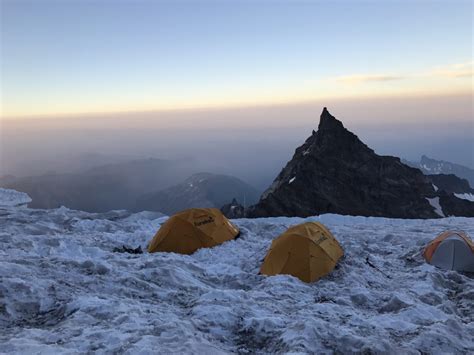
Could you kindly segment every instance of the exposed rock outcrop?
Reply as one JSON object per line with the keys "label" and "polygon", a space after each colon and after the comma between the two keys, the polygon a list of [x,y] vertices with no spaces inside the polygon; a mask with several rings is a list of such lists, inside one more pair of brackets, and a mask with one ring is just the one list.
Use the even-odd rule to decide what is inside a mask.
{"label": "exposed rock outcrop", "polygon": [[227,218],[232,219],[241,218],[245,217],[245,207],[238,203],[238,201],[234,198],[231,203],[222,206],[221,211]]}
{"label": "exposed rock outcrop", "polygon": [[439,194],[439,203],[445,216],[455,216],[470,217],[474,217],[474,202],[466,199],[460,198],[453,194],[448,193],[442,190]]}
{"label": "exposed rock outcrop", "polygon": [[453,174],[437,174],[435,175],[427,175],[427,177],[432,183],[435,187],[435,191],[436,190],[444,191],[448,193],[454,193],[461,194],[468,193],[474,194],[474,191],[469,184],[468,180],[460,178]]}

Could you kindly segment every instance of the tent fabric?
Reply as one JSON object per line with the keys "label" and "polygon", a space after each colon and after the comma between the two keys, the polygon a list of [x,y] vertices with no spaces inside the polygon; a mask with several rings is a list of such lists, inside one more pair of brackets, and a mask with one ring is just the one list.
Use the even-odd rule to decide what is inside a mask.
{"label": "tent fabric", "polygon": [[184,254],[191,254],[200,248],[207,247],[212,247],[233,239],[239,235],[239,229],[234,225],[216,208],[203,208],[205,209],[192,208],[178,213],[169,218],[161,227],[157,232],[147,248],[150,253],[157,252],[172,252]]}
{"label": "tent fabric", "polygon": [[325,226],[317,222],[309,222],[297,225],[291,227],[273,241],[261,267],[260,273],[270,276],[280,274],[287,274],[292,275],[306,282],[312,282],[330,273],[344,253],[339,243]]}
{"label": "tent fabric", "polygon": [[474,272],[474,244],[465,232],[451,231],[447,231],[442,233],[436,238],[428,244],[423,253],[423,255],[428,263],[441,268],[451,270]]}

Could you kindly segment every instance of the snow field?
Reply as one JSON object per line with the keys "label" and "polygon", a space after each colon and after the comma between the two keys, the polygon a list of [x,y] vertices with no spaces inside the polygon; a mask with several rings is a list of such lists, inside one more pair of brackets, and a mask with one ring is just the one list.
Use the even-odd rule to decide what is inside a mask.
{"label": "snow field", "polygon": [[[233,352],[248,353],[289,352],[317,353],[363,351],[391,353],[474,353],[474,276],[436,269],[426,263],[418,253],[425,244],[445,229],[461,229],[474,236],[474,218],[448,218],[433,220],[409,220],[325,215],[305,219],[291,218],[244,219],[232,221],[242,230],[239,238],[210,249],[202,249],[190,256],[164,253],[134,255],[113,252],[114,247],[142,245],[143,250],[166,218],[151,212],[132,214],[122,211],[93,214],[61,208],[54,210],[37,210],[7,207],[0,210],[0,353],[72,353],[83,352],[145,354],[175,352],[217,354]],[[293,277],[284,275],[265,277],[258,274],[261,263],[273,239],[290,226],[305,220],[321,221],[333,232],[345,251],[345,256],[329,276],[311,284],[304,283]],[[379,270],[370,267],[366,262],[367,257]]]}

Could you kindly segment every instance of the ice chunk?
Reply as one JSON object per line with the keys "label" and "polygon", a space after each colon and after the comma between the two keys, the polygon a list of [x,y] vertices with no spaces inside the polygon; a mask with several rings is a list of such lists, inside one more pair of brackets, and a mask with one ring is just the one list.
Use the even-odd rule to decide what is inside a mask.
{"label": "ice chunk", "polygon": [[25,206],[32,201],[28,194],[14,190],[10,189],[0,188],[0,207],[19,206]]}

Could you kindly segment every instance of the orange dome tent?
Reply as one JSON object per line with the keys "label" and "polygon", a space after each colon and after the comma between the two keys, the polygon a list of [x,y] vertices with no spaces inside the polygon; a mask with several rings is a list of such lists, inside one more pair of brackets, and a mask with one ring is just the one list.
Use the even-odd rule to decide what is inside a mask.
{"label": "orange dome tent", "polygon": [[444,269],[462,271],[474,272],[474,243],[468,236],[466,233],[457,231],[445,231],[428,244],[424,250],[423,255],[428,263]]}
{"label": "orange dome tent", "polygon": [[308,222],[291,227],[272,242],[270,249],[267,254],[261,268],[261,273],[269,276],[279,274],[290,274],[306,282],[312,282],[330,273],[344,253],[339,243],[325,226],[320,223],[314,222]]}
{"label": "orange dome tent", "polygon": [[157,252],[172,252],[184,254],[191,254],[200,248],[205,247],[212,247],[235,238],[239,233],[238,228],[234,225],[216,208],[209,208],[201,209],[193,208],[178,213],[169,218],[161,227],[157,232],[147,248],[150,253]]}

